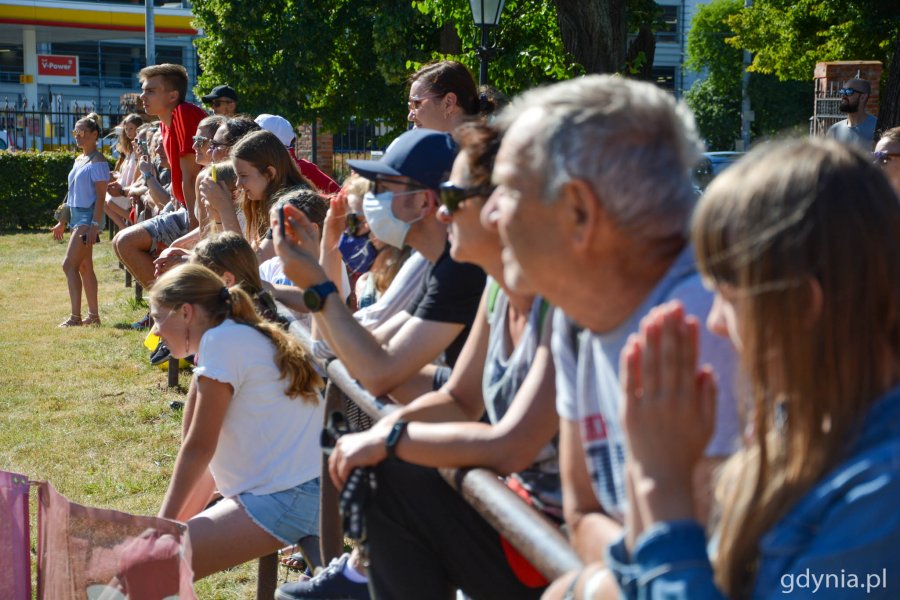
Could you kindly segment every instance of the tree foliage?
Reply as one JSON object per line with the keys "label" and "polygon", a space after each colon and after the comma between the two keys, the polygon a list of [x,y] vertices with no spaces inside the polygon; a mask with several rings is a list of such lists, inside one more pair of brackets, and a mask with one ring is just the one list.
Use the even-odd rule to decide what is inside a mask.
{"label": "tree foliage", "polygon": [[426,50],[436,46],[438,36],[427,19],[406,0],[337,0],[327,3],[304,0],[194,0],[193,7],[197,25],[206,35],[196,40],[203,72],[199,77],[198,90],[205,91],[227,81],[240,95],[239,110],[250,113],[266,112],[279,113],[295,123],[321,118],[326,127],[343,128],[352,117],[387,119],[388,124],[402,129],[405,120],[404,105],[406,61],[426,58]]}
{"label": "tree foliage", "polygon": [[754,4],[729,18],[728,22],[736,34],[728,43],[755,52],[751,70],[774,75],[781,79],[809,79],[817,62],[848,60],[880,60],[884,66],[878,129],[900,125],[900,46],[900,0],[755,0]]}
{"label": "tree foliage", "polygon": [[729,18],[728,22],[736,35],[728,42],[736,47],[751,50],[754,54],[751,70],[777,75],[781,79],[809,79],[817,62],[844,60],[879,60],[888,63],[900,21],[900,3],[896,0],[755,0],[752,6],[744,8]]}
{"label": "tree foliage", "polygon": [[[742,50],[729,43],[734,34],[730,25],[743,8],[743,0],[714,0],[708,4],[699,7],[688,36],[686,67],[706,74],[705,79],[696,82],[684,97],[694,112],[698,126],[710,149],[721,150],[731,149],[741,133],[741,113],[743,62]],[[751,136],[775,136],[787,130],[807,130],[812,104],[812,85],[807,76],[805,81],[780,81],[775,76],[752,73],[748,85],[748,93],[756,119],[751,125]]]}

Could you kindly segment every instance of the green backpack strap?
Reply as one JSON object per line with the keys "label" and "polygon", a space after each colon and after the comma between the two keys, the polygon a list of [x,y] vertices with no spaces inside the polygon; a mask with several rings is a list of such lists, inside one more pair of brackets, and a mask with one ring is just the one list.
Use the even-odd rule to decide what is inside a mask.
{"label": "green backpack strap", "polygon": [[491,279],[488,288],[488,296],[487,311],[489,318],[493,313],[497,299],[497,298],[501,290],[499,283],[495,280]]}

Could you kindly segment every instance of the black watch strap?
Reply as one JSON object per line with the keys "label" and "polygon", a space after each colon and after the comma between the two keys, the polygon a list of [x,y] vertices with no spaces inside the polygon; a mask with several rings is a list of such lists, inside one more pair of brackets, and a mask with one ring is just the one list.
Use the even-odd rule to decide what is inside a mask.
{"label": "black watch strap", "polygon": [[388,458],[396,458],[396,447],[407,428],[409,422],[402,420],[398,420],[393,426],[385,441],[385,450],[386,448]]}

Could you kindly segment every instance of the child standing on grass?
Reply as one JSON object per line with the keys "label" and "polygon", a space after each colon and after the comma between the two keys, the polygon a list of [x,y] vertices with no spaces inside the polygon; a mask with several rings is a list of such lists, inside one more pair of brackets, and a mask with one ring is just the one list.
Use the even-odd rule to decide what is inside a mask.
{"label": "child standing on grass", "polygon": [[[226,288],[222,279],[204,266],[189,264],[179,266],[160,277],[150,291],[151,314],[155,322],[154,332],[161,337],[176,358],[197,354],[197,399],[185,425],[186,433],[159,516],[187,521],[192,548],[193,571],[197,579],[272,552],[304,537],[318,535],[319,489],[319,433],[324,405],[318,399],[322,381],[313,369],[304,350],[281,329],[260,319],[249,296],[237,286]],[[216,488],[225,499],[204,510]]]}
{"label": "child standing on grass", "polygon": [[[83,153],[76,160],[68,176],[67,204],[70,210],[69,226],[73,231],[62,267],[66,276],[71,306],[71,315],[58,326],[65,327],[100,324],[97,290],[98,286],[92,260],[92,248],[98,237],[104,212],[104,200],[108,182],[110,178],[109,165],[106,159],[97,149],[101,128],[101,118],[94,112],[77,121],[73,133],[76,143]],[[89,315],[82,321],[81,312],[82,288],[87,298]]]}

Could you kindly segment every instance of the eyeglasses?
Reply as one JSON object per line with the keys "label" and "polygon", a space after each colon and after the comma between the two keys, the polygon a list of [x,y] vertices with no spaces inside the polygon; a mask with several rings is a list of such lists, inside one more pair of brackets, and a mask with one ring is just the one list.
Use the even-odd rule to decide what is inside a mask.
{"label": "eyeglasses", "polygon": [[71,132],[74,137],[79,137],[83,136],[87,134],[87,131],[74,129]]}
{"label": "eyeglasses", "polygon": [[192,137],[194,145],[200,145],[200,146],[204,145],[209,142],[211,142],[211,139],[203,136],[197,135],[196,135]]}
{"label": "eyeglasses", "polygon": [[408,101],[408,107],[410,111],[416,111],[420,109],[422,102],[428,99],[434,99],[440,97],[432,95],[433,96],[422,96],[424,97],[411,96]]}
{"label": "eyeglasses", "polygon": [[892,153],[884,151],[877,151],[872,153],[873,155],[873,160],[874,164],[881,166],[886,165],[893,158],[900,158],[900,153]]}
{"label": "eyeglasses", "polygon": [[220,148],[227,148],[232,146],[234,144],[230,143],[227,143],[217,142],[211,139],[210,144],[210,150],[214,151]]}
{"label": "eyeglasses", "polygon": [[378,194],[385,191],[388,191],[384,184],[388,183],[405,186],[407,190],[399,192],[394,192],[394,196],[410,194],[425,190],[429,188],[413,180],[399,180],[392,178],[377,175],[371,188],[373,194]]}
{"label": "eyeglasses", "polygon": [[861,91],[853,88],[843,88],[838,90],[838,94],[842,96],[847,96],[847,97],[851,96],[855,93],[863,94],[866,93]]}
{"label": "eyeglasses", "polygon": [[479,186],[467,188],[458,187],[450,181],[440,184],[439,189],[439,193],[440,201],[451,215],[458,210],[460,203],[469,198],[475,196],[489,196],[494,190],[494,186]]}

